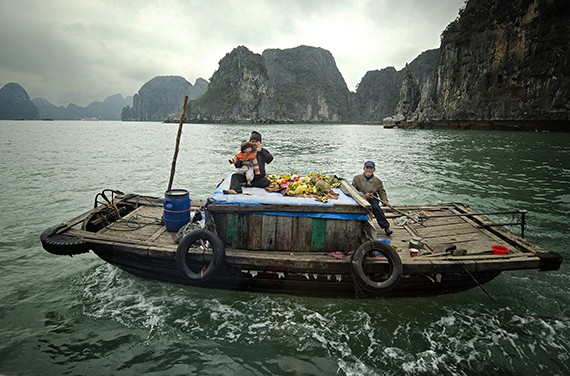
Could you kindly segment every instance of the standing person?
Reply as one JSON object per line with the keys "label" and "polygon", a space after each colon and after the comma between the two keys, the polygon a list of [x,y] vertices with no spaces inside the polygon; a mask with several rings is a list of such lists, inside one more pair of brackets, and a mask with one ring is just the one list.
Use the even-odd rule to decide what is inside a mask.
{"label": "standing person", "polygon": [[[256,158],[259,170],[260,171],[256,171],[251,184],[252,187],[264,188],[269,186],[270,182],[266,176],[265,164],[268,164],[272,162],[274,158],[267,149],[263,148],[262,141],[262,136],[258,131],[253,131],[250,136],[249,143],[253,146],[253,150],[256,154]],[[238,173],[234,173],[231,177],[230,185],[229,189],[222,192],[225,194],[242,194],[242,184],[247,182],[246,177],[242,174]],[[237,160],[234,164],[236,168],[242,168],[242,161]]]}
{"label": "standing person", "polygon": [[393,233],[383,211],[380,206],[380,202],[386,205],[389,205],[387,194],[384,188],[383,183],[378,177],[374,176],[375,168],[374,162],[370,161],[366,161],[364,164],[363,173],[358,175],[354,176],[352,184],[357,190],[363,194],[363,195],[371,205],[373,213],[379,225],[385,232],[388,236]]}

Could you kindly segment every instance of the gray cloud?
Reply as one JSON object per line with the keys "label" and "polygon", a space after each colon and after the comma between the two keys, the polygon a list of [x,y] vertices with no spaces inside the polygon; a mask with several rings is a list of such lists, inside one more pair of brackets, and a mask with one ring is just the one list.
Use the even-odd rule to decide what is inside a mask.
{"label": "gray cloud", "polygon": [[218,0],[214,1],[200,0],[140,1],[120,2],[104,0],[85,2],[58,0],[38,2],[27,0],[8,0],[0,3],[0,87],[9,82],[19,82],[32,97],[47,97],[52,103],[65,105],[71,102],[83,105],[116,93],[132,95],[147,81],[158,75],[181,75],[193,83],[198,76],[209,79],[223,56],[239,45],[244,45],[258,54],[268,48],[289,48],[304,44],[325,48],[333,54],[349,88],[353,90],[367,71],[392,66],[400,69],[424,50],[438,47],[440,35],[449,22],[456,18],[464,0],[413,1],[365,0],[287,0]]}

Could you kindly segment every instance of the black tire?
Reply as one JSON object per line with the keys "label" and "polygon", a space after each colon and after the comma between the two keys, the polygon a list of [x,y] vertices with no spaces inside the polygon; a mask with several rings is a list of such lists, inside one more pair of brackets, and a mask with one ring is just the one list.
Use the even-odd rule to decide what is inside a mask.
{"label": "black tire", "polygon": [[[403,268],[401,260],[395,249],[389,245],[376,239],[375,241],[368,241],[360,245],[358,249],[353,254],[351,258],[352,271],[353,277],[358,286],[364,290],[371,292],[386,292],[394,288],[399,281],[403,273]],[[376,281],[372,279],[364,271],[363,265],[368,252],[376,251],[382,254],[386,259],[390,267],[390,273],[388,278],[381,281]]]}
{"label": "black tire", "polygon": [[[182,276],[192,281],[204,281],[212,277],[223,262],[225,255],[225,248],[221,239],[213,232],[203,229],[193,231],[183,238],[179,244],[176,253],[176,264],[178,269]],[[207,264],[203,265],[194,264],[193,267],[199,266],[201,270],[196,272],[192,270],[187,260],[188,250],[197,247],[211,249],[211,255],[208,255],[209,261]]]}
{"label": "black tire", "polygon": [[66,225],[62,224],[54,226],[47,229],[40,235],[40,239],[42,246],[47,252],[58,255],[67,255],[71,256],[90,252],[89,251],[88,245],[83,237],[76,237],[57,234],[55,233]]}

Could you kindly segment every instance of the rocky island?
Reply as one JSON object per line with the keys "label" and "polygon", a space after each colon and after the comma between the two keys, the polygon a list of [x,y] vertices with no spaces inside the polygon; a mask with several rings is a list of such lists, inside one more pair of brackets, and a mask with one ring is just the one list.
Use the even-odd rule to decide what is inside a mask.
{"label": "rocky island", "polygon": [[415,93],[417,99],[417,80],[409,79],[404,81],[400,92],[400,105],[396,114],[386,121],[398,122],[401,126],[498,129],[518,128],[533,129],[567,130],[570,120],[570,28],[570,2],[559,0],[546,1],[532,0],[518,0],[506,2],[498,0],[469,0],[458,18],[448,26],[442,35],[439,60],[432,77],[419,86],[421,93],[417,106],[404,106],[403,102],[413,102],[408,94]]}
{"label": "rocky island", "polygon": [[30,99],[27,93],[19,84],[9,83],[0,90],[0,119],[78,119],[89,117],[106,120],[157,121],[178,121],[184,95],[191,99],[186,112],[186,121],[213,123],[349,123],[421,128],[552,130],[570,131],[570,3],[566,0],[512,0],[468,0],[456,19],[442,32],[440,48],[424,51],[400,70],[390,67],[367,71],[353,93],[349,90],[332,54],[323,48],[302,45],[288,49],[267,49],[260,54],[252,52],[245,46],[238,46],[223,57],[209,81],[199,78],[192,84],[181,76],[158,76],[145,83],[133,97],[124,98],[118,94],[84,108],[73,104],[56,107],[43,98]]}
{"label": "rocky island", "polygon": [[210,122],[255,122],[286,123],[290,122],[365,123],[385,123],[402,127],[480,129],[566,130],[570,121],[570,37],[570,5],[564,1],[517,0],[510,2],[495,0],[469,0],[457,18],[442,33],[440,48],[424,52],[398,72],[392,67],[366,72],[355,93],[349,91],[330,52],[320,48],[305,46],[284,50],[270,49],[259,55],[240,45],[221,60],[205,94],[189,104],[191,121]]}

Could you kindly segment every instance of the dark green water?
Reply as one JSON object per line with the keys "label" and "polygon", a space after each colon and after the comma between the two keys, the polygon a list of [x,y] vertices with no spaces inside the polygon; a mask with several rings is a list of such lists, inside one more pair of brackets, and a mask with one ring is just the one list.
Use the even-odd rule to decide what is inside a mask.
{"label": "dark green water", "polygon": [[570,134],[386,130],[378,126],[334,125],[284,126],[185,125],[174,187],[189,189],[193,199],[205,199],[219,181],[233,171],[226,159],[236,153],[241,142],[254,128],[263,134],[266,147],[275,155],[275,162],[268,166],[268,173],[318,171],[348,177],[360,172],[365,159],[375,160],[392,204],[464,202],[481,211],[528,209],[527,238],[546,249],[562,253],[567,260],[558,272],[507,272],[485,286],[496,302],[477,289],[460,294],[418,299],[336,300],[198,289],[139,279],[104,263],[91,253],[71,258],[48,254],[40,247],[39,234],[46,228],[70,218],[91,207],[95,194],[104,188],[162,196],[168,180],[178,124],[103,122],[53,122],[0,122],[0,187],[0,374],[7,375],[194,375],[494,375],[570,375],[570,253],[568,249],[570,197]]}

